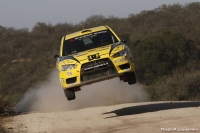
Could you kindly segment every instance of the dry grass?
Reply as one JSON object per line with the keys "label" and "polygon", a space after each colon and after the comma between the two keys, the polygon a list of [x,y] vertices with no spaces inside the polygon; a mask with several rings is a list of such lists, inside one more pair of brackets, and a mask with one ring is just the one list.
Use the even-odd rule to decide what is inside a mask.
{"label": "dry grass", "polygon": [[0,133],[13,133],[14,131],[12,125],[13,117],[8,117],[2,116],[4,117],[0,116]]}
{"label": "dry grass", "polygon": [[14,105],[9,104],[8,101],[5,100],[5,97],[0,97],[0,133],[8,133],[13,131],[7,131],[12,129],[7,129],[6,131],[5,125],[6,123],[11,121],[11,119],[7,119],[8,117],[16,114],[14,110],[13,111],[13,107]]}
{"label": "dry grass", "polygon": [[13,63],[24,62],[30,62],[32,60],[28,58],[29,59],[18,59],[12,60],[11,64],[12,63],[15,64]]}
{"label": "dry grass", "polygon": [[4,122],[2,117],[0,117],[0,133],[5,133],[6,132],[4,128]]}

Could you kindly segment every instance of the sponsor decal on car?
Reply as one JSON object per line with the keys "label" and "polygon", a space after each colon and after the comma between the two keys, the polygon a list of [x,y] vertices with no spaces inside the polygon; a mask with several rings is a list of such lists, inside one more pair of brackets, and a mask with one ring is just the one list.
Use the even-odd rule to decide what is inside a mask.
{"label": "sponsor decal on car", "polygon": [[61,82],[64,83],[64,79],[62,78],[61,77]]}
{"label": "sponsor decal on car", "polygon": [[89,61],[96,59],[99,59],[100,57],[99,53],[95,53],[97,54],[89,55],[88,58]]}
{"label": "sponsor decal on car", "polygon": [[68,77],[69,76],[72,76],[72,72],[67,72]]}
{"label": "sponsor decal on car", "polygon": [[105,66],[106,66],[110,63],[106,62],[105,63],[99,64],[95,64],[95,65],[84,69],[85,71],[88,70],[100,67]]}

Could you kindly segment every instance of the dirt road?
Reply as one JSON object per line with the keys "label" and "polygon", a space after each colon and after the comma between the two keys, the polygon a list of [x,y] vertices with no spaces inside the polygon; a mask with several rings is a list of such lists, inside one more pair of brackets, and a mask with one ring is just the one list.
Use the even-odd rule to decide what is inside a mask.
{"label": "dirt road", "polygon": [[111,106],[97,107],[83,109],[72,111],[61,112],[45,113],[32,113],[20,115],[10,118],[14,121],[6,123],[6,127],[11,131],[15,132],[38,133],[86,133],[90,132],[95,133],[113,133],[111,132],[120,133],[155,133],[166,132],[170,130],[181,130],[184,132],[183,130],[193,130],[193,132],[200,132],[200,102],[150,102],[143,103],[131,103]]}

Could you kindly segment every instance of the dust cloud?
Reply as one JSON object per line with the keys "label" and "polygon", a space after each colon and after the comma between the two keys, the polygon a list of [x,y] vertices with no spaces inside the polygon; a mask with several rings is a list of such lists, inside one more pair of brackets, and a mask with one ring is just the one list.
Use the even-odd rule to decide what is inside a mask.
{"label": "dust cloud", "polygon": [[18,104],[16,108],[17,113],[18,112],[53,112],[62,111],[73,110],[90,107],[101,106],[115,105],[118,104],[136,102],[143,102],[148,101],[147,94],[143,89],[143,86],[139,84],[132,85],[128,85],[128,83],[126,82],[120,81],[118,77],[113,79],[100,82],[89,85],[87,85],[81,88],[81,91],[76,92],[76,99],[71,101],[68,101],[65,96],[62,88],[59,82],[58,78],[58,74],[56,70],[54,70],[50,75],[47,81],[36,86],[37,87],[31,88],[29,89],[22,99]]}

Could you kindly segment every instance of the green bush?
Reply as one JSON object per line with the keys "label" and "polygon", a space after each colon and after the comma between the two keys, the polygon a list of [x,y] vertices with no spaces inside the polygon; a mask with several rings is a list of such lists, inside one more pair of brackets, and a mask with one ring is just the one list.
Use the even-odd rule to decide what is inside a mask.
{"label": "green bush", "polygon": [[159,35],[154,35],[147,37],[140,41],[140,40],[133,44],[133,53],[135,58],[135,62],[137,66],[137,75],[140,82],[147,85],[151,85],[153,83],[158,79],[163,76],[170,74],[172,74],[172,71],[181,68],[179,67],[184,67],[189,70],[192,69],[198,68],[199,67],[190,65],[191,61],[197,61],[198,59],[198,54],[197,48],[192,40],[187,40],[185,36],[183,34],[179,33],[168,32],[164,32]]}
{"label": "green bush", "polygon": [[200,99],[200,71],[190,72],[191,73],[187,72],[181,73],[177,71],[172,75],[170,76],[163,77],[160,79],[154,84],[150,86],[146,87],[146,91],[150,94],[151,100],[156,101],[161,101],[159,100],[166,101],[187,101],[192,100],[199,101]]}

